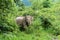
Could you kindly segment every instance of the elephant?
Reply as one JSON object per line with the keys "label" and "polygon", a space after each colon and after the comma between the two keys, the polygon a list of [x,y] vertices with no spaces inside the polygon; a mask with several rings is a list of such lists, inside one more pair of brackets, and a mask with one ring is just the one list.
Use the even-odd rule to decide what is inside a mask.
{"label": "elephant", "polygon": [[16,18],[16,22],[18,26],[19,25],[21,29],[21,30],[25,30],[25,28],[31,25],[33,20],[33,17],[28,15],[29,16],[20,16]]}

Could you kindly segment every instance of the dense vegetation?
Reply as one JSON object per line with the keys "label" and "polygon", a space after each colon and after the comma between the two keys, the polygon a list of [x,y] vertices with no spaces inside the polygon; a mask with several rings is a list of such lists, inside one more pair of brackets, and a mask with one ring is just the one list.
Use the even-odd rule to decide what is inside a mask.
{"label": "dense vegetation", "polygon": [[[55,2],[51,0],[28,0],[30,1],[32,5],[30,6],[25,6],[23,2],[19,0],[0,0],[0,40],[57,40],[55,39],[60,40],[60,2],[59,4],[60,0],[59,2]],[[21,32],[19,29],[19,27],[16,23],[16,17],[20,16],[24,16],[25,15],[30,15],[34,17],[34,21],[33,19],[32,25],[29,26],[26,30]]]}

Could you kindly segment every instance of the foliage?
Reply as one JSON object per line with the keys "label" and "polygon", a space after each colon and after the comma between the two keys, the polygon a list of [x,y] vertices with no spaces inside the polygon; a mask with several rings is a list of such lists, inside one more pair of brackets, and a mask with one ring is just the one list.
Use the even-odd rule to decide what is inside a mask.
{"label": "foliage", "polygon": [[[59,39],[60,40],[59,38],[60,36],[60,3],[59,2],[54,4],[55,3],[51,0],[31,0],[29,1],[33,4],[31,5],[33,6],[27,7],[19,0],[0,0],[0,40],[51,40],[55,38],[55,37]],[[24,16],[25,15],[30,15],[34,17],[34,21],[33,19],[32,25],[30,25],[30,26],[26,28],[26,30],[21,32],[19,29],[19,27],[16,23],[16,17],[20,16]]]}

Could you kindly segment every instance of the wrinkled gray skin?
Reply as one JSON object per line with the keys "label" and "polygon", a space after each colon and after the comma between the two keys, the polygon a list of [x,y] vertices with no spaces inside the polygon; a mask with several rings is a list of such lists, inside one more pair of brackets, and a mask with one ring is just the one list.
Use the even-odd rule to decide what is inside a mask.
{"label": "wrinkled gray skin", "polygon": [[16,22],[20,27],[24,28],[29,26],[30,25],[31,25],[33,18],[32,16],[20,16],[16,18]]}

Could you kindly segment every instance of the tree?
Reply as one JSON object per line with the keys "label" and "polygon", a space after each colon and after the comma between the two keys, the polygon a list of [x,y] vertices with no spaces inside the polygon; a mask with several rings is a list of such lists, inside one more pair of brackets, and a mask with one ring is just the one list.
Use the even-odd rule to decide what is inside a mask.
{"label": "tree", "polygon": [[23,2],[20,0],[14,0],[15,3],[19,10],[20,11],[24,10],[25,7],[24,6]]}
{"label": "tree", "polygon": [[43,0],[45,1],[41,0],[30,0],[32,4],[32,8],[35,10],[44,8],[48,8],[51,7],[52,3],[51,4],[51,0]]}
{"label": "tree", "polygon": [[12,14],[12,15],[17,13],[17,8],[15,2],[14,4],[14,0],[0,0],[0,27],[9,27],[9,24],[11,26],[8,21],[9,18],[9,20],[11,19],[7,16],[10,14]]}

